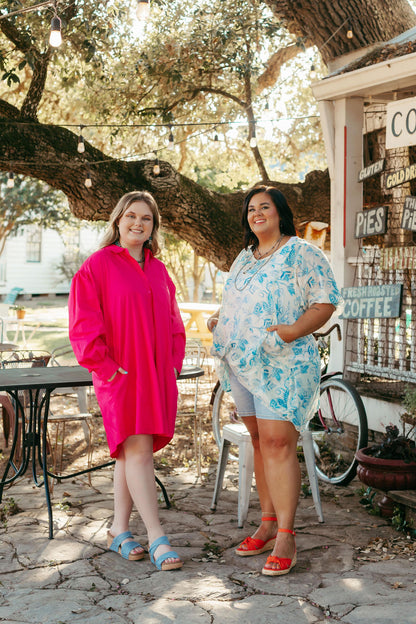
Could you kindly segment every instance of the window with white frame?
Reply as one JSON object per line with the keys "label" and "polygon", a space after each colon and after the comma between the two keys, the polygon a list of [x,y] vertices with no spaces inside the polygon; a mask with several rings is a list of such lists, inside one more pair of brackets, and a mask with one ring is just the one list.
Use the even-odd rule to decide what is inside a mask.
{"label": "window with white frame", "polygon": [[26,228],[26,262],[41,262],[41,254],[42,234],[42,230],[41,226],[37,225],[31,225]]}

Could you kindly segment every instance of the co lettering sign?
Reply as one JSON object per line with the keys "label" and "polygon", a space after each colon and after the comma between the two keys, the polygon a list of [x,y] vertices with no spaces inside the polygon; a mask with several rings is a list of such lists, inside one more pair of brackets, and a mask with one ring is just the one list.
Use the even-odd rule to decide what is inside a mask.
{"label": "co lettering sign", "polygon": [[400,318],[403,284],[383,284],[381,285],[371,285],[360,287],[352,287],[342,288],[342,295],[344,299],[344,307],[340,318],[345,319],[368,318]]}
{"label": "co lettering sign", "polygon": [[387,104],[386,117],[386,148],[390,149],[408,146],[412,145],[416,145],[416,98],[409,98],[392,102]]}
{"label": "co lettering sign", "polygon": [[387,229],[387,218],[388,206],[381,206],[365,210],[356,214],[355,233],[354,238],[360,238],[367,237],[386,233]]}

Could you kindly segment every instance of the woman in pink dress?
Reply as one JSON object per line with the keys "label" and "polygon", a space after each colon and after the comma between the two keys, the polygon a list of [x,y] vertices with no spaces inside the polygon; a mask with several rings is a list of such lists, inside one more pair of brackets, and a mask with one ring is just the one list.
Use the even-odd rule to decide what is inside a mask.
{"label": "woman in pink dress", "polygon": [[108,547],[128,560],[139,560],[145,556],[144,548],[134,540],[128,527],[133,503],[139,511],[147,530],[151,560],[161,571],[181,568],[183,564],[176,552],[172,551],[159,520],[153,458],[153,452],[163,448],[173,438],[177,406],[177,391],[176,378],[181,369],[185,350],[185,332],[175,297],[175,288],[163,263],[157,259],[160,216],[155,199],[148,192],[134,191],[123,196],[114,208],[100,249],[87,259],[73,278],[69,300],[69,335],[78,362],[92,372],[94,388],[101,410],[111,456],[116,459],[114,475],[114,518],[107,535]]}

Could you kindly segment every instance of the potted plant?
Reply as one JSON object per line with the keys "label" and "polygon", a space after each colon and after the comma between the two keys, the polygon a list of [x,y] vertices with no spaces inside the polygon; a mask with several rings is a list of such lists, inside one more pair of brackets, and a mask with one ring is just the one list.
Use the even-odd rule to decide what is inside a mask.
{"label": "potted plant", "polygon": [[26,310],[25,306],[21,305],[14,305],[13,308],[15,310],[17,318],[19,319],[23,319],[25,316]]}
{"label": "potted plant", "polygon": [[[416,489],[416,446],[413,437],[416,425],[416,390],[407,388],[404,398],[404,405],[407,411],[400,416],[403,427],[402,434],[397,426],[393,425],[387,426],[381,443],[360,449],[355,456],[358,462],[357,476],[364,484],[383,491]],[[378,504],[382,516],[391,517],[394,510],[394,502],[385,494],[383,498]]]}

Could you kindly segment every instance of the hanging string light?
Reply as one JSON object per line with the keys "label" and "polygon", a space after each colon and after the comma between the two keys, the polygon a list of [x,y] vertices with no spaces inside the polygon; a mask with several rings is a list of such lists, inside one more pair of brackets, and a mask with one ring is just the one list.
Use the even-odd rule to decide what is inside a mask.
{"label": "hanging string light", "polygon": [[84,183],[84,184],[86,188],[91,188],[92,186],[92,182],[91,173],[88,169],[87,174]]}
{"label": "hanging string light", "polygon": [[82,132],[84,126],[80,126],[80,134],[78,140],[77,151],[80,153],[84,153],[85,151],[85,145],[84,138]]}
{"label": "hanging string light", "polygon": [[269,108],[269,102],[266,98],[265,107],[264,106],[265,110],[269,110],[270,106]]}
{"label": "hanging string light", "polygon": [[219,141],[219,138],[217,133],[215,133],[214,137],[214,141],[217,142]]}
{"label": "hanging string light", "polygon": [[141,21],[145,21],[149,18],[150,12],[150,0],[138,0],[136,11],[137,18]]}
{"label": "hanging string light", "polygon": [[250,141],[249,143],[251,148],[255,148],[257,145],[256,132],[255,128],[255,124],[253,121],[253,125],[251,131]]}
{"label": "hanging string light", "polygon": [[7,184],[6,182],[7,189],[8,188],[13,188],[15,184],[14,178],[14,174],[11,170],[8,174]]}
{"label": "hanging string light", "polygon": [[352,39],[353,37],[353,32],[352,27],[350,21],[347,26],[347,31],[346,35],[348,39]]}
{"label": "hanging string light", "polygon": [[169,149],[173,150],[175,146],[174,142],[174,138],[172,130],[172,126],[171,125],[169,126],[170,132],[168,141],[168,145]]}
{"label": "hanging string light", "polygon": [[310,77],[312,80],[316,78],[317,74],[316,73],[316,69],[314,64],[312,64],[310,70]]}
{"label": "hanging string light", "polygon": [[54,15],[51,21],[51,27],[49,40],[49,44],[53,47],[58,47],[62,44],[61,23],[61,19],[58,17],[56,9],[56,1],[54,7]]}
{"label": "hanging string light", "polygon": [[154,154],[155,159],[155,163],[153,167],[153,172],[155,176],[158,176],[160,173],[160,168],[158,156],[156,151]]}

